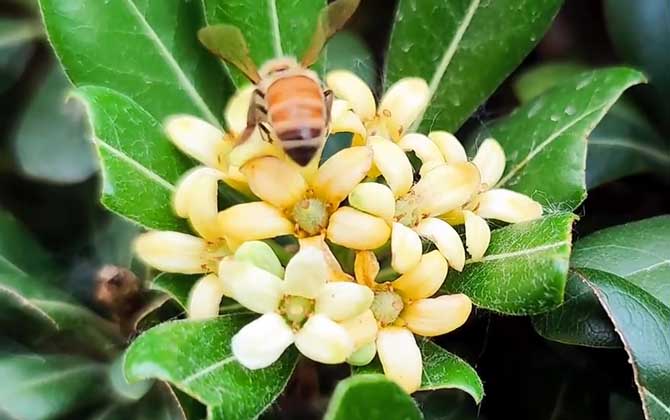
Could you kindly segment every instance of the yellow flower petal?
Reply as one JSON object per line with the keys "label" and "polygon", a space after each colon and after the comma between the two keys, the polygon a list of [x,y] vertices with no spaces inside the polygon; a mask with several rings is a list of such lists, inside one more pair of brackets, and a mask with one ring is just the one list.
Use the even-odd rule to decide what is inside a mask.
{"label": "yellow flower petal", "polygon": [[471,163],[458,163],[453,165],[447,164],[439,166],[423,174],[420,181],[415,185],[413,189],[419,201],[419,205],[423,213],[432,216],[436,216],[453,210],[468,202],[479,189],[480,185],[480,176],[477,167]]}
{"label": "yellow flower petal", "polygon": [[247,125],[247,115],[252,96],[255,86],[250,84],[238,89],[226,105],[225,113],[224,114],[227,126],[236,136],[240,135]]}
{"label": "yellow flower petal", "polygon": [[423,299],[413,302],[404,309],[400,316],[406,323],[406,327],[415,333],[424,336],[436,336],[448,333],[462,326],[467,320],[470,314],[472,308],[472,304],[469,298],[463,294],[456,294],[452,295],[446,295],[430,299]]}
{"label": "yellow flower petal", "polygon": [[372,164],[372,151],[369,147],[363,146],[358,147],[352,147],[343,149],[332,156],[318,169],[318,173],[313,184],[313,188],[316,196],[333,205],[336,206],[349,195],[350,192],[364,179]]}
{"label": "yellow flower petal", "polygon": [[288,295],[301,296],[306,298],[313,299],[319,295],[326,283],[328,274],[326,264],[320,251],[313,248],[302,248],[296,255],[292,257],[286,267],[283,286],[284,293]]}
{"label": "yellow flower petal", "polygon": [[352,146],[362,146],[366,144],[367,130],[360,117],[351,110],[348,102],[341,100],[335,100],[332,107],[331,116],[330,133],[339,133],[344,132],[351,133],[354,135],[352,139]]}
{"label": "yellow flower petal", "polygon": [[384,121],[388,127],[393,139],[397,141],[406,130],[414,123],[418,116],[422,114],[426,107],[429,96],[429,87],[425,80],[418,78],[404,78],[393,84],[383,96],[379,107],[378,114]]}
{"label": "yellow flower petal", "polygon": [[374,358],[376,354],[376,343],[373,341],[356,348],[356,350],[346,359],[347,363],[353,366],[364,366],[369,364]]}
{"label": "yellow flower petal", "polygon": [[326,84],[333,92],[336,97],[346,100],[351,106],[355,113],[359,115],[364,120],[371,120],[376,115],[376,106],[375,99],[370,89],[365,82],[352,72],[345,70],[330,71],[326,76]]}
{"label": "yellow flower petal", "polygon": [[315,312],[325,315],[335,321],[343,321],[359,315],[369,308],[374,297],[373,292],[367,287],[351,282],[334,282],[325,284],[316,298]]}
{"label": "yellow flower petal", "polygon": [[349,194],[348,200],[350,205],[355,208],[369,214],[380,217],[388,222],[391,221],[395,213],[395,198],[392,191],[385,185],[373,182],[365,182],[356,186],[353,191]]}
{"label": "yellow flower petal", "polygon": [[218,221],[218,185],[219,177],[215,174],[204,174],[193,180],[189,186],[190,192],[184,194],[189,196],[188,209],[188,220],[195,231],[203,238],[210,241],[216,241],[222,237],[222,233]]}
{"label": "yellow flower petal", "polygon": [[405,152],[413,151],[422,162],[423,165],[428,165],[432,166],[440,163],[444,163],[445,161],[440,150],[437,145],[426,136],[422,134],[415,133],[411,133],[402,137],[398,143],[398,144]]}
{"label": "yellow flower petal", "polygon": [[484,255],[490,243],[491,232],[488,223],[484,219],[469,211],[464,211],[466,241],[466,245],[468,252],[474,261],[481,259]]}
{"label": "yellow flower petal", "polygon": [[440,252],[447,260],[450,266],[458,271],[462,271],[465,261],[465,251],[460,237],[454,228],[444,221],[436,218],[428,218],[419,223],[415,230],[419,235],[426,238],[435,244]]}
{"label": "yellow flower petal", "polygon": [[219,278],[224,279],[225,287],[229,289],[232,298],[248,309],[258,313],[266,313],[276,311],[283,296],[282,285],[282,280],[276,276],[249,263],[238,261],[231,259],[223,259],[219,266]]}
{"label": "yellow flower petal", "polygon": [[542,206],[537,202],[525,195],[506,189],[494,189],[485,192],[479,195],[479,203],[475,213],[481,217],[488,219],[494,219],[509,223],[516,223],[533,220],[542,216]]}
{"label": "yellow flower petal", "polygon": [[344,362],[346,358],[350,356],[354,349],[352,339],[343,327],[327,317],[319,314],[315,314],[310,317],[299,332],[295,334],[295,345],[302,354],[315,361],[326,364],[336,364]]}
{"label": "yellow flower petal", "polygon": [[182,233],[165,231],[153,231],[139,235],[136,239],[134,244],[135,252],[144,263],[161,271],[187,274],[204,273],[209,271],[207,243],[201,238]]}
{"label": "yellow flower petal", "polygon": [[422,372],[422,357],[413,335],[410,331],[405,328],[399,327],[386,327],[379,331],[376,343],[377,347],[377,351],[386,377],[395,382],[408,393],[412,393],[419,389],[421,384]]}
{"label": "yellow flower petal", "polygon": [[448,270],[447,260],[441,255],[439,251],[435,250],[422,256],[420,262],[411,270],[407,272],[392,282],[392,286],[406,299],[414,300],[421,299],[431,296],[438,291],[446,278]]}
{"label": "yellow flower petal", "polygon": [[355,275],[357,283],[373,288],[376,284],[375,280],[380,270],[379,263],[373,251],[360,251],[356,253],[354,268]]}
{"label": "yellow flower petal", "polygon": [[238,333],[234,335],[231,341],[231,346],[232,352],[239,363],[249,369],[259,369],[267,367],[273,364],[294,341],[294,336],[293,332],[282,317],[275,313],[268,313],[245,325]]}
{"label": "yellow flower petal", "polygon": [[193,186],[199,178],[206,177],[217,179],[223,179],[223,173],[217,170],[208,167],[198,166],[187,171],[179,180],[176,186],[172,199],[173,207],[177,216],[184,218],[188,218],[188,211],[191,200],[191,193],[193,190]]}
{"label": "yellow flower petal", "polygon": [[282,209],[290,208],[303,198],[307,190],[307,185],[301,174],[296,170],[294,166],[276,157],[268,156],[252,159],[239,169],[246,177],[251,191],[262,200]]}
{"label": "yellow flower petal", "polygon": [[480,172],[481,176],[481,182],[486,189],[492,188],[500,180],[505,168],[505,154],[502,148],[498,142],[492,138],[488,138],[480,145],[476,154],[472,162],[476,165]]}
{"label": "yellow flower petal", "polygon": [[462,208],[458,208],[453,210],[452,210],[439,216],[439,218],[445,221],[449,224],[453,226],[461,225],[465,223],[465,218]]}
{"label": "yellow flower petal", "polygon": [[213,168],[222,168],[221,160],[225,154],[229,151],[232,146],[224,141],[224,133],[216,127],[203,120],[196,117],[185,115],[177,115],[169,118],[165,123],[165,131],[167,135],[176,146],[185,153],[206,165]]}
{"label": "yellow flower petal", "polygon": [[207,319],[215,317],[219,314],[219,308],[224,292],[224,286],[217,276],[218,275],[210,274],[197,281],[190,291],[187,308],[188,317],[191,319]]}
{"label": "yellow flower petal", "polygon": [[240,168],[249,161],[255,158],[266,156],[274,156],[283,159],[288,159],[282,149],[278,144],[267,141],[262,136],[258,127],[256,127],[250,137],[245,142],[237,144],[235,146],[228,155],[228,163],[231,168]]}
{"label": "yellow flower petal", "polygon": [[382,219],[359,211],[350,207],[341,207],[336,212],[331,215],[327,232],[327,236],[329,240],[337,244],[351,249],[360,250],[370,250],[375,249],[383,245],[388,241],[390,234],[390,229],[386,222]]}
{"label": "yellow flower petal", "polygon": [[327,271],[327,281],[352,281],[353,279],[350,275],[343,271],[339,262],[333,254],[324,239],[322,235],[305,238],[300,238],[299,241],[301,250],[308,248],[312,248],[320,252],[326,265]]}
{"label": "yellow flower petal", "polygon": [[422,253],[422,243],[418,234],[411,229],[397,222],[393,224],[391,239],[391,244],[392,256],[391,265],[394,270],[399,273],[404,273],[415,267],[420,261]]}
{"label": "yellow flower petal", "polygon": [[280,210],[264,202],[254,202],[235,205],[223,211],[218,214],[218,221],[222,233],[243,241],[250,240],[266,239],[294,233],[294,228],[293,223],[284,216]]}
{"label": "yellow flower petal", "polygon": [[432,131],[428,136],[438,147],[446,163],[453,164],[463,162],[467,162],[467,156],[465,150],[462,145],[454,135],[445,131]]}
{"label": "yellow flower petal", "polygon": [[413,170],[411,164],[404,151],[396,144],[380,136],[372,136],[368,138],[368,143],[373,149],[375,166],[381,173],[396,197],[400,197],[408,192],[412,186],[413,182]]}
{"label": "yellow flower petal", "polygon": [[248,241],[240,245],[236,250],[234,254],[234,260],[247,262],[259,268],[269,272],[280,278],[284,278],[284,269],[276,255],[270,246],[264,242],[258,241]]}
{"label": "yellow flower petal", "polygon": [[357,348],[367,343],[374,341],[377,335],[378,328],[376,320],[372,311],[371,310],[367,310],[357,316],[339,323],[346,329],[354,343],[354,347]]}

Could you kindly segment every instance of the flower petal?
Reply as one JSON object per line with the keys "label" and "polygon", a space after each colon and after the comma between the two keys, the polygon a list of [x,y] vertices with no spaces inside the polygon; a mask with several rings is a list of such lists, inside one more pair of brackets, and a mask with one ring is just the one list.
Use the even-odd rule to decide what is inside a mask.
{"label": "flower petal", "polygon": [[406,130],[414,123],[418,116],[422,114],[426,107],[429,99],[429,87],[425,80],[418,78],[403,78],[392,85],[383,96],[380,103],[378,113],[388,127],[393,138],[396,142]]}
{"label": "flower petal", "polygon": [[472,162],[476,165],[480,172],[481,176],[481,182],[485,189],[490,189],[499,181],[504,171],[506,159],[504,151],[498,142],[492,138],[488,138],[480,145],[476,154]]}
{"label": "flower petal", "polygon": [[352,281],[353,279],[350,275],[343,271],[339,262],[333,254],[324,239],[323,235],[316,236],[305,238],[300,238],[299,241],[301,250],[310,247],[320,252],[323,258],[327,268],[327,281]]}
{"label": "flower petal", "polygon": [[249,263],[238,261],[231,259],[226,259],[221,261],[219,268],[219,277],[224,280],[226,287],[230,290],[231,297],[250,310],[259,313],[266,313],[276,311],[283,296],[282,285],[282,280],[274,275]]}
{"label": "flower petal", "polygon": [[357,348],[367,343],[372,342],[376,339],[378,328],[377,322],[372,311],[371,310],[367,310],[357,316],[339,323],[346,329],[354,343],[354,347]]}
{"label": "flower petal", "polygon": [[469,298],[463,294],[456,294],[452,295],[446,295],[430,299],[423,299],[413,302],[404,309],[400,316],[406,323],[406,327],[415,333],[424,336],[436,336],[448,333],[462,326],[467,320],[470,314],[472,308],[472,304]]}
{"label": "flower petal", "polygon": [[474,164],[467,162],[463,163],[441,165],[423,174],[420,181],[413,188],[419,201],[419,205],[423,213],[433,216],[439,215],[455,209],[468,202],[479,189],[480,185],[480,177],[478,169]]}
{"label": "flower petal", "polygon": [[231,346],[232,352],[239,363],[249,369],[259,369],[267,367],[278,360],[287,347],[291,345],[294,340],[294,336],[293,332],[281,316],[275,313],[267,313],[246,325],[235,334],[231,341]]}
{"label": "flower petal", "polygon": [[454,228],[444,221],[436,218],[428,218],[419,223],[415,230],[419,235],[428,239],[436,245],[439,251],[447,260],[450,266],[458,271],[462,271],[465,261],[465,252],[461,238]]}
{"label": "flower petal", "polygon": [[380,172],[393,192],[395,197],[399,197],[407,193],[413,185],[413,170],[411,164],[404,151],[396,144],[380,136],[372,136],[368,138],[368,144],[372,147],[374,156],[373,158],[375,166]]}
{"label": "flower petal", "polygon": [[255,86],[251,84],[248,84],[238,89],[228,102],[226,106],[224,114],[227,126],[234,135],[236,137],[242,133],[246,127],[247,123],[247,116],[252,96]]}
{"label": "flower petal", "polygon": [[262,136],[258,127],[256,127],[249,138],[244,142],[236,144],[229,154],[228,157],[228,163],[231,168],[239,168],[252,159],[265,156],[274,156],[283,159],[288,159],[283,150],[278,144],[267,141]]}
{"label": "flower petal", "polygon": [[188,220],[195,231],[203,238],[210,241],[215,241],[223,237],[218,220],[218,182],[220,178],[215,174],[203,174],[190,182],[190,192],[183,193],[189,195],[188,210]]}
{"label": "flower petal", "polygon": [[311,299],[316,298],[321,292],[326,283],[328,274],[327,267],[322,254],[319,250],[310,247],[308,248],[302,248],[296,255],[291,258],[286,267],[283,287],[284,293],[288,295],[300,296]]}
{"label": "flower petal", "polygon": [[298,170],[292,165],[274,156],[267,156],[252,159],[239,169],[246,177],[251,191],[262,200],[271,204],[276,207],[284,209],[291,207],[304,197],[307,190],[307,184]]}
{"label": "flower petal", "polygon": [[269,272],[280,278],[284,278],[284,269],[276,255],[270,246],[264,242],[258,241],[248,241],[240,245],[236,250],[234,256],[234,260],[247,262],[259,268]]}
{"label": "flower petal", "polygon": [[364,81],[352,72],[345,70],[330,71],[326,76],[326,84],[333,92],[336,97],[346,100],[351,106],[354,112],[364,120],[369,120],[373,119],[376,113],[376,106],[375,99],[371,90]]}
{"label": "flower petal", "polygon": [[183,152],[209,167],[214,168],[222,168],[221,160],[226,153],[232,148],[232,144],[224,141],[224,133],[216,127],[203,120],[196,117],[185,115],[178,115],[168,118],[165,124],[165,132],[172,142]]}
{"label": "flower petal", "polygon": [[346,358],[350,356],[354,349],[352,339],[344,328],[324,315],[316,314],[310,317],[299,332],[295,334],[295,345],[302,354],[315,361],[326,364],[335,364],[344,362]]}
{"label": "flower petal", "polygon": [[341,207],[336,212],[331,215],[327,232],[327,236],[329,240],[339,245],[356,250],[370,250],[375,249],[385,244],[389,238],[390,234],[390,229],[386,222],[382,219],[359,211],[350,207]]}
{"label": "flower petal", "polygon": [[418,264],[421,258],[422,252],[422,243],[418,234],[411,229],[399,223],[395,222],[393,225],[391,239],[391,247],[392,257],[391,264],[393,269],[399,273],[404,273],[410,270]]}
{"label": "flower petal", "polygon": [[332,156],[318,169],[318,173],[313,184],[315,195],[323,200],[336,206],[349,195],[349,194],[366,176],[372,164],[372,151],[369,147],[363,146],[351,147],[343,149]]}
{"label": "flower petal", "polygon": [[224,288],[223,284],[215,274],[210,274],[199,279],[192,288],[189,294],[187,309],[189,319],[207,319],[215,317],[219,314],[219,308],[224,292]]}
{"label": "flower petal", "polygon": [[215,169],[202,166],[198,166],[191,169],[184,174],[179,180],[176,186],[172,201],[175,212],[179,217],[186,218],[188,217],[188,210],[191,200],[191,192],[196,181],[203,177],[209,177],[219,179],[223,179],[223,173]]}
{"label": "flower petal", "polygon": [[421,299],[431,296],[438,291],[446,278],[448,270],[447,260],[441,255],[439,251],[435,250],[421,256],[420,262],[411,270],[407,272],[392,282],[392,286],[406,299],[414,300]]}
{"label": "flower petal", "polygon": [[479,195],[479,203],[475,213],[481,217],[488,219],[494,219],[509,223],[516,223],[533,220],[542,216],[542,206],[537,202],[525,195],[506,189],[494,189],[485,192]]}
{"label": "flower petal", "polygon": [[284,216],[280,210],[264,202],[253,202],[235,205],[223,211],[218,214],[218,222],[220,226],[222,234],[231,236],[241,241],[251,240],[266,239],[284,235],[292,234],[294,231],[294,226],[292,222]]}
{"label": "flower petal", "polygon": [[491,236],[491,232],[488,223],[481,217],[469,211],[464,211],[466,241],[466,245],[468,252],[474,261],[481,259],[489,246]]}
{"label": "flower petal", "polygon": [[467,156],[464,148],[457,138],[451,133],[444,131],[433,131],[427,135],[438,147],[446,163],[451,164],[463,162],[467,162]]}
{"label": "flower petal", "polygon": [[376,256],[373,251],[360,251],[356,253],[354,265],[354,270],[357,283],[373,288],[376,284],[375,280],[380,270],[380,266]]}
{"label": "flower petal", "polygon": [[376,343],[372,341],[357,348],[347,359],[347,363],[353,366],[364,366],[369,364],[374,358],[376,354]]}
{"label": "flower petal", "polygon": [[344,132],[351,133],[354,135],[352,139],[352,146],[362,146],[366,144],[367,130],[360,117],[351,110],[348,102],[341,100],[335,100],[332,107],[331,116],[330,133],[339,133]]}
{"label": "flower petal", "polygon": [[182,233],[166,231],[153,231],[139,235],[134,242],[135,252],[144,263],[161,271],[177,273],[191,274],[208,272],[208,252],[207,243],[201,238]]}
{"label": "flower petal", "polygon": [[325,315],[335,321],[343,321],[359,315],[369,308],[374,298],[374,294],[370,288],[351,282],[332,282],[324,285],[316,299],[315,312]]}
{"label": "flower petal", "polygon": [[435,143],[426,136],[422,134],[415,133],[411,133],[402,137],[398,143],[398,144],[405,152],[413,151],[422,162],[422,166],[427,164],[432,166],[439,163],[445,163],[445,161],[440,150]]}
{"label": "flower petal", "polygon": [[388,222],[392,221],[395,211],[395,198],[392,191],[385,185],[373,182],[365,182],[356,186],[353,191],[349,194],[348,200],[350,205],[357,209],[372,215],[380,217]]}
{"label": "flower petal", "polygon": [[413,335],[408,329],[400,327],[386,327],[379,331],[376,343],[377,347],[377,352],[383,367],[384,372],[387,377],[395,382],[408,393],[412,393],[420,388],[422,376],[422,357]]}

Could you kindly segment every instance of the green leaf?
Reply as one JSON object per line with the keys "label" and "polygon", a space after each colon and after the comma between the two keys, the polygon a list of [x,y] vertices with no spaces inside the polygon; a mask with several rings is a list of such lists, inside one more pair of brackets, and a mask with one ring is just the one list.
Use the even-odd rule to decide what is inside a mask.
{"label": "green leaf", "polygon": [[331,398],[324,420],[386,420],[392,418],[407,420],[418,420],[423,418],[414,400],[396,384],[386,379],[383,375],[377,374],[356,375],[339,382]]}
{"label": "green leaf", "polygon": [[[421,351],[423,364],[422,381],[419,391],[433,391],[443,389],[458,389],[470,395],[478,405],[481,401],[484,395],[483,385],[476,371],[465,361],[427,339],[420,339],[416,342]],[[379,359],[375,358],[369,365],[351,368],[355,375],[384,373]]]}
{"label": "green leaf", "polygon": [[626,88],[644,81],[643,75],[636,71],[625,68],[610,68],[584,73],[566,81],[517,109],[510,115],[494,125],[488,134],[500,142],[506,153],[507,159],[505,172],[497,187],[504,187],[529,195],[550,209],[571,210],[577,207],[586,197],[585,175],[586,137]]}
{"label": "green leaf", "polygon": [[25,230],[23,226],[10,214],[0,210],[0,267],[5,267],[21,273],[36,275],[56,272],[57,268],[53,260],[43,247],[33,239],[31,234]]}
{"label": "green leaf", "polygon": [[628,355],[633,368],[635,381],[642,400],[645,417],[649,420],[665,420],[670,418],[670,328],[670,307],[663,304],[646,291],[627,280],[614,274],[592,269],[580,268],[578,271],[586,283],[592,288],[611,319]]}
{"label": "green leaf", "polygon": [[451,270],[441,290],[447,293],[463,293],[469,296],[477,306],[494,311],[512,315],[527,315],[545,312],[558,306],[563,300],[571,247],[571,231],[575,215],[564,213],[546,216],[538,220],[506,226],[492,232],[490,245],[485,256],[478,262],[468,260],[464,269],[461,273]]}
{"label": "green leaf", "polygon": [[343,31],[336,34],[328,43],[328,52],[326,66],[326,71],[345,69],[350,71],[356,74],[360,77],[370,86],[375,86],[377,82],[377,70],[374,58],[372,52],[360,37],[349,31]]}
{"label": "green leaf", "polygon": [[85,110],[79,102],[65,99],[71,86],[59,67],[54,67],[49,74],[23,115],[14,138],[14,147],[19,167],[25,175],[49,182],[66,183],[80,182],[91,176],[97,169],[93,149],[90,143]]}
{"label": "green leaf", "polygon": [[201,276],[170,273],[161,273],[153,280],[150,286],[151,289],[160,291],[166,294],[178,304],[182,309],[186,310],[187,306],[188,298],[190,291],[194,285]]}
{"label": "green leaf", "polygon": [[231,354],[230,339],[239,329],[254,318],[247,315],[225,315],[211,320],[203,321],[177,321],[164,323],[144,333],[127,349],[125,361],[125,372],[129,382],[150,378],[156,378],[170,382],[180,389],[208,406],[212,418],[253,418],[262,413],[282,391],[292,373],[297,359],[295,351],[290,350],[269,368],[258,370],[249,370],[240,365]]}
{"label": "green leaf", "polygon": [[88,105],[91,124],[94,129],[94,140],[102,163],[103,181],[101,202],[109,209],[148,228],[163,230],[188,231],[187,223],[175,216],[171,207],[171,198],[177,179],[192,166],[191,162],[171,144],[164,134],[158,121],[129,98],[121,94],[105,88],[89,86],[79,89],[78,94]]}
{"label": "green leaf", "polygon": [[400,0],[396,14],[387,57],[384,85],[387,89],[394,82],[403,77],[415,76],[425,79],[430,85],[431,100],[422,120],[417,121],[423,131],[433,129],[455,131],[521,62],[543,35],[561,5],[562,0],[507,0],[485,1],[480,0],[430,1]]}
{"label": "green leaf", "polygon": [[0,383],[0,411],[8,414],[11,418],[30,419],[47,419],[65,416],[76,408],[96,402],[101,396],[104,388],[99,385],[104,382],[104,366],[76,357],[55,355],[43,356],[21,355],[0,358],[0,375],[3,379]]}
{"label": "green leaf", "polygon": [[513,88],[515,94],[519,101],[524,104],[528,102],[564,81],[579,74],[588,70],[586,66],[581,64],[570,62],[552,62],[538,65],[523,73],[514,81]]}
{"label": "green leaf", "polygon": [[[203,0],[207,23],[211,25],[224,23],[236,26],[241,30],[246,39],[251,57],[258,66],[271,59],[284,56],[294,56],[300,58],[307,47],[316,28],[316,24],[319,13],[326,5],[326,0],[279,1],[273,0],[241,0],[234,2],[215,0]],[[231,74],[236,85],[240,86],[249,82],[241,73],[233,67]],[[323,68],[319,62],[311,68],[320,73]]]}
{"label": "green leaf", "polygon": [[83,5],[80,0],[41,0],[40,4],[49,38],[67,74],[76,86],[94,85],[112,89],[129,98],[159,121],[173,114],[187,113],[202,117],[217,125],[230,88],[225,71],[197,41],[197,32],[204,24],[202,5],[201,1],[166,0],[157,3],[137,0],[90,1]]}

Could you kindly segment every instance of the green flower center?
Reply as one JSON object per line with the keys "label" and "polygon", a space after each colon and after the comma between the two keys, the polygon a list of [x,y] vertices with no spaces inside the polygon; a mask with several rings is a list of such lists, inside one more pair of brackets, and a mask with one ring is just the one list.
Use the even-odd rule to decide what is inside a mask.
{"label": "green flower center", "polygon": [[397,293],[390,291],[383,291],[375,294],[375,296],[370,309],[371,309],[376,320],[382,324],[383,326],[392,324],[397,320],[404,307],[404,304],[401,297]]}
{"label": "green flower center", "polygon": [[302,230],[311,236],[319,233],[327,227],[328,220],[329,216],[326,204],[321,200],[314,198],[310,198],[308,199],[303,199],[294,206],[292,213],[292,217],[299,227]]}
{"label": "green flower center", "polygon": [[300,328],[308,318],[314,312],[314,300],[298,296],[286,295],[280,304],[279,311],[293,328],[296,329]]}

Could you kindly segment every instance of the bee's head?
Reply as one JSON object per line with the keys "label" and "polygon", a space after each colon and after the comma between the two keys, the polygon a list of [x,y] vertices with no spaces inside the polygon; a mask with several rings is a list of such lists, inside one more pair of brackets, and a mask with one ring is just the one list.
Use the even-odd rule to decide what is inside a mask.
{"label": "bee's head", "polygon": [[259,70],[260,77],[264,77],[275,76],[280,75],[285,72],[296,68],[300,66],[295,58],[291,57],[281,57],[283,58],[278,58],[267,61]]}

